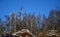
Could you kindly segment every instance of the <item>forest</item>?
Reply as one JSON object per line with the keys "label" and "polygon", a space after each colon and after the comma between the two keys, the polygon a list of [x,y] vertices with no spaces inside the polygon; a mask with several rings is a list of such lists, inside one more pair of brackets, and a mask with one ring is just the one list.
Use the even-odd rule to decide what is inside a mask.
{"label": "forest", "polygon": [[50,10],[48,18],[44,15],[42,16],[38,15],[36,18],[35,14],[31,14],[25,13],[23,14],[22,10],[23,10],[22,8],[19,12],[19,13],[12,12],[10,15],[5,15],[4,18],[5,16],[5,21],[2,21],[0,17],[0,34],[2,34],[4,32],[11,32],[12,33],[18,31],[22,29],[27,29],[31,31],[34,35],[37,35],[40,31],[47,32],[49,30],[54,30],[52,29],[57,30],[58,30],[59,33],[60,31],[60,9],[58,10],[59,9],[51,10]]}

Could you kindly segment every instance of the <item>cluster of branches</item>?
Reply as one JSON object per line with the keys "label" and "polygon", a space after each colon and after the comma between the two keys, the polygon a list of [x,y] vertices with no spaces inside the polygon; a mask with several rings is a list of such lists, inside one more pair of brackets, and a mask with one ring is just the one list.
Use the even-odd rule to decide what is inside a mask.
{"label": "cluster of branches", "polygon": [[6,20],[4,24],[0,18],[0,34],[3,32],[11,32],[12,33],[18,31],[22,29],[28,29],[29,30],[34,34],[36,35],[41,31],[47,32],[46,31],[54,29],[54,30],[58,30],[60,33],[60,10],[51,10],[49,15],[47,19],[45,15],[43,15],[43,20],[42,17],[40,15],[36,17],[34,14],[27,14],[27,13],[23,15],[21,10],[19,13],[19,14],[14,13],[14,12],[10,15],[5,16],[6,18]]}

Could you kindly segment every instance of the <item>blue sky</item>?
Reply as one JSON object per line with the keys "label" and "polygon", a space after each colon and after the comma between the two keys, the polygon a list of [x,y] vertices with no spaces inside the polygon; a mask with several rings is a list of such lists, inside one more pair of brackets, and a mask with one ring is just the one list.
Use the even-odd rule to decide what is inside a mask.
{"label": "blue sky", "polygon": [[29,12],[33,13],[34,12],[37,16],[40,12],[41,15],[45,14],[47,18],[51,9],[55,9],[57,7],[55,6],[60,6],[59,2],[60,4],[60,0],[0,0],[0,18],[4,19],[4,15],[8,15],[9,13],[14,11],[18,12],[21,6],[23,6],[23,11],[29,13]]}

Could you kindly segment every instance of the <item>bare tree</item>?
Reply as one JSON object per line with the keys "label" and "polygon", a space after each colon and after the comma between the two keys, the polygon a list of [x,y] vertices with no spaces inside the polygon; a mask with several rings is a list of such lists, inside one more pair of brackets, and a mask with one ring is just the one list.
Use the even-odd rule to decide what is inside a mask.
{"label": "bare tree", "polygon": [[2,34],[5,30],[5,26],[4,28],[3,23],[0,17],[0,34]]}

